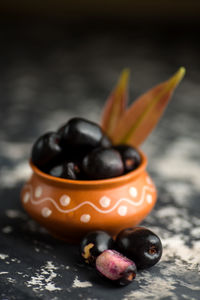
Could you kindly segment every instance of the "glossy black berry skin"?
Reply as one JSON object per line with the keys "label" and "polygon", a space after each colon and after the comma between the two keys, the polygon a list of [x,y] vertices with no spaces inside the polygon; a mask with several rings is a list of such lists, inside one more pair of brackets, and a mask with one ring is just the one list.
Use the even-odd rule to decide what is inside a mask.
{"label": "glossy black berry skin", "polygon": [[67,124],[61,127],[58,132],[61,138],[61,145],[65,148],[73,148],[71,149],[79,148],[79,152],[83,151],[86,152],[90,150],[99,146],[103,137],[103,133],[100,127],[96,124],[87,120],[80,118],[73,118],[68,121]]}
{"label": "glossy black berry skin", "polygon": [[58,134],[54,132],[48,132],[37,139],[32,148],[31,159],[33,164],[35,164],[39,169],[44,170],[49,167],[57,161],[59,161],[59,160],[61,156],[62,150],[60,146],[60,138]]}
{"label": "glossy black berry skin", "polygon": [[75,180],[79,179],[80,170],[78,164],[77,164],[73,162],[64,162],[60,164],[55,166],[48,171],[48,172],[51,176],[63,178]]}
{"label": "glossy black berry skin", "polygon": [[157,263],[160,259],[162,255],[162,245],[159,237],[151,231],[143,227],[136,227],[134,228],[128,228],[121,231],[118,235],[116,239],[116,246],[118,251],[129,258],[134,261],[138,269],[143,269],[151,267]]}
{"label": "glossy black berry skin", "polygon": [[123,162],[119,153],[115,150],[111,148],[97,148],[88,154],[83,160],[82,164],[82,168],[85,173],[88,177],[88,178],[92,180],[101,179],[111,178],[116,177],[122,175],[124,171],[124,167]]}
{"label": "glossy black berry skin", "polygon": [[114,248],[114,242],[111,236],[107,233],[99,230],[100,231],[94,231],[87,234],[82,240],[80,246],[80,253],[83,260],[87,263],[91,265],[95,265],[96,258],[104,251],[110,249]]}
{"label": "glossy black berry skin", "polygon": [[140,164],[141,162],[141,158],[139,152],[134,148],[132,146],[126,145],[121,144],[114,147],[120,154],[122,158],[124,165],[125,171],[126,173],[136,169]]}
{"label": "glossy black berry skin", "polygon": [[104,148],[108,148],[112,147],[112,143],[110,139],[105,135],[104,135],[101,141],[100,146]]}

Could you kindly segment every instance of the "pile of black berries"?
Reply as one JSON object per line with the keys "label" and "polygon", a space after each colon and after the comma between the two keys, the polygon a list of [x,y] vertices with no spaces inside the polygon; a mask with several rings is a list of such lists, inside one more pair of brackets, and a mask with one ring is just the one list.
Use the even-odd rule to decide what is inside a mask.
{"label": "pile of black berries", "polygon": [[32,163],[42,171],[55,177],[77,180],[94,180],[110,178],[120,176],[136,169],[140,165],[141,161],[140,155],[136,149],[128,145],[123,145],[113,146],[111,141],[108,137],[97,124],[81,118],[72,118],[56,132],[49,132],[39,137],[34,144],[32,150],[31,159]]}
{"label": "pile of black berries", "polygon": [[160,259],[162,255],[162,244],[160,239],[156,234],[144,227],[133,227],[122,230],[117,236],[115,242],[109,234],[103,231],[94,231],[87,234],[80,243],[80,254],[82,259],[87,263],[95,267],[98,272],[102,277],[107,279],[122,286],[131,283],[136,276],[137,270],[149,268],[156,264]]}

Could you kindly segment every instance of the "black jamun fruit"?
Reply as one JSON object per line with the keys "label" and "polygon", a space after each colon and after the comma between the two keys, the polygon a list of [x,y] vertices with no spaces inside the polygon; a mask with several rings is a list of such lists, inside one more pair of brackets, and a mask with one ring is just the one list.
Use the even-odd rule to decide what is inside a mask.
{"label": "black jamun fruit", "polygon": [[115,177],[122,175],[124,171],[124,167],[123,162],[119,153],[115,149],[109,148],[97,148],[90,152],[83,160],[82,164],[82,168],[84,172],[88,177],[88,178],[92,180],[99,179],[103,179]]}
{"label": "black jamun fruit", "polygon": [[160,259],[162,255],[162,246],[160,238],[154,233],[146,228],[142,227],[135,227],[133,228],[128,228],[121,231],[117,236],[116,240],[116,244],[117,250],[135,262],[138,269],[143,269],[151,267],[157,263]]}
{"label": "black jamun fruit", "polygon": [[60,143],[60,138],[58,134],[53,132],[48,132],[37,139],[32,148],[31,159],[33,163],[34,164],[39,168],[42,170],[56,162],[60,158],[62,151],[62,150],[59,143]]}
{"label": "black jamun fruit", "polygon": [[122,158],[124,165],[125,171],[126,173],[131,171],[135,169],[140,165],[141,161],[141,157],[139,153],[136,149],[131,146],[123,144],[113,147],[120,153],[120,154]]}
{"label": "black jamun fruit", "polygon": [[94,265],[97,257],[104,251],[110,249],[112,249],[114,245],[114,242],[112,238],[109,234],[104,231],[103,231],[97,230],[99,231],[93,231],[88,233],[82,240],[80,246],[80,253],[82,258],[85,262],[89,264]]}
{"label": "black jamun fruit", "polygon": [[102,138],[103,138],[103,133],[101,129],[97,124],[82,118],[72,118],[63,126],[59,129],[58,134],[60,135],[61,139],[61,144],[63,147],[68,149],[69,147],[73,149],[75,148],[79,148],[79,151],[87,151],[97,147],[100,146]]}
{"label": "black jamun fruit", "polygon": [[80,168],[79,168],[78,164],[77,164],[73,162],[64,162],[60,164],[55,166],[48,171],[48,172],[51,176],[63,178],[77,180],[79,177],[80,172]]}
{"label": "black jamun fruit", "polygon": [[132,281],[136,276],[137,269],[135,263],[115,250],[106,250],[96,258],[96,268],[99,273],[99,274],[117,284],[123,286],[128,284],[132,282]]}

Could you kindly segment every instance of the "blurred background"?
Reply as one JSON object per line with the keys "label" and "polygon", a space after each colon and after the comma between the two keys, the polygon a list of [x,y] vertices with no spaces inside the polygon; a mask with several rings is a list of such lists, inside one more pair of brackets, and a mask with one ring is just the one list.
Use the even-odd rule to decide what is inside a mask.
{"label": "blurred background", "polygon": [[[29,176],[30,170],[28,163],[32,144],[45,131],[55,130],[71,117],[80,116],[98,122],[106,99],[116,83],[123,68],[127,67],[131,69],[130,91],[130,103],[138,96],[153,86],[169,78],[181,66],[186,67],[187,72],[185,77],[175,92],[166,112],[157,127],[142,146],[149,159],[148,169],[157,186],[159,198],[155,208],[144,224],[157,232],[163,241],[164,248],[163,261],[151,273],[145,271],[135,284],[141,287],[126,299],[199,299],[199,274],[200,206],[199,202],[200,188],[200,121],[200,1],[196,0],[185,1],[149,0],[131,1],[107,0],[95,1],[39,0],[20,1],[0,0],[0,251],[5,255],[0,257],[1,269],[10,274],[0,276],[0,297],[12,299],[36,299],[34,288],[40,290],[42,299],[66,299],[66,284],[70,286],[72,280],[80,275],[80,280],[88,282],[88,273],[76,269],[70,255],[73,251],[55,241],[24,213],[19,200],[21,186]],[[52,293],[37,286],[37,282],[31,286],[24,284],[29,283],[41,273],[43,263],[48,260],[56,265],[61,276],[56,279],[61,289],[53,293],[59,297],[52,298]],[[83,292],[87,300],[89,291],[92,299],[102,299],[102,287],[98,283],[89,289],[72,289],[75,296],[68,299],[83,299]],[[127,289],[116,289],[116,297],[122,299]],[[62,269],[68,252],[69,270]],[[12,258],[22,261],[19,265]],[[66,282],[67,275],[71,281]]]}

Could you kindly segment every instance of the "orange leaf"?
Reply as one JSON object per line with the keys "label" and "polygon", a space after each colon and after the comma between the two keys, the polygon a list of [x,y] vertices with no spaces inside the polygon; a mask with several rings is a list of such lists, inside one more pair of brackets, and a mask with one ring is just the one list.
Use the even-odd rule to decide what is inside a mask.
{"label": "orange leaf", "polygon": [[124,143],[129,144],[133,146],[139,146],[147,137],[156,125],[161,117],[171,97],[174,90],[183,77],[185,73],[185,68],[181,67],[170,79],[156,86],[138,98],[131,106],[123,115],[118,122],[118,124],[115,129],[111,136],[112,141],[116,144]]}
{"label": "orange leaf", "polygon": [[107,100],[103,111],[101,125],[103,129],[108,136],[112,136],[112,134],[119,120],[124,112],[126,104],[127,98],[127,90],[129,77],[129,73],[130,73],[128,69],[124,69],[121,75],[117,85]]}

